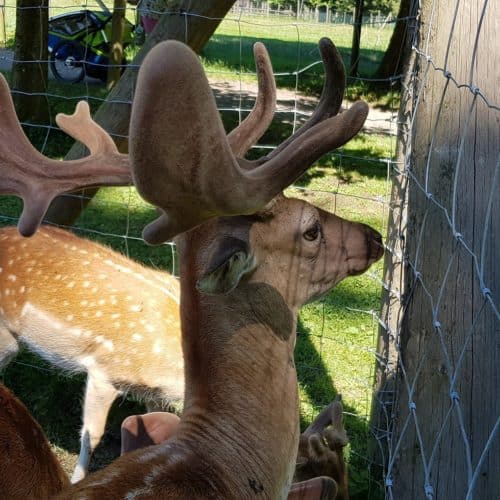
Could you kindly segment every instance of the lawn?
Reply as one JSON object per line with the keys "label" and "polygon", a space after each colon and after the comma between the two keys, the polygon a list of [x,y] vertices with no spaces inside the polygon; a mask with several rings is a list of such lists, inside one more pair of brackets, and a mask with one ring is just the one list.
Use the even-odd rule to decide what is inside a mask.
{"label": "lawn", "polygon": [[[338,393],[342,393],[346,412],[346,427],[351,440],[349,450],[351,499],[375,499],[381,496],[367,449],[377,326],[372,312],[379,309],[381,262],[364,275],[347,279],[321,301],[307,305],[300,312],[296,358],[300,387],[302,426],[307,425],[311,418]],[[280,21],[271,23],[266,19],[227,17],[203,52],[203,61],[211,79],[232,82],[254,78],[251,46],[255,40],[265,41],[271,55],[279,86],[317,94],[321,71],[321,65],[308,66],[318,61],[317,40],[323,36],[330,36],[336,43],[347,63],[352,32],[351,27],[296,23]],[[339,151],[321,158],[287,193],[306,198],[318,205],[345,217],[367,223],[384,233],[388,196],[388,162],[395,151],[394,136],[382,131],[365,131]],[[66,377],[30,353],[23,353],[3,373],[3,381],[18,394],[40,422],[55,447],[71,470],[77,451],[83,377]],[[103,242],[150,266],[171,270],[174,254],[171,246],[147,247],[140,239],[141,228],[154,217],[154,210],[143,202],[131,188],[109,188],[101,190],[77,223],[78,234]],[[90,103],[94,111],[105,96],[104,87],[96,85],[66,85],[50,80],[48,90],[52,116],[57,112],[71,110],[77,97],[91,97]],[[111,414],[109,430],[92,466],[100,467],[113,457],[117,449],[119,423],[126,413],[144,410],[140,404],[122,401],[116,404]],[[389,29],[365,28],[362,42],[361,72],[367,76],[372,73],[390,38]],[[72,142],[57,130],[29,127],[30,138],[51,157],[64,157]],[[292,110],[278,115],[261,143],[273,146],[290,134],[296,116]],[[19,213],[20,201],[5,197],[0,200],[0,223],[12,224]],[[227,131],[236,124],[235,112],[226,111],[221,114]],[[375,97],[377,104],[394,106],[396,94],[388,98]],[[367,90],[358,84],[350,96]],[[264,151],[254,149],[251,154],[256,157]]]}

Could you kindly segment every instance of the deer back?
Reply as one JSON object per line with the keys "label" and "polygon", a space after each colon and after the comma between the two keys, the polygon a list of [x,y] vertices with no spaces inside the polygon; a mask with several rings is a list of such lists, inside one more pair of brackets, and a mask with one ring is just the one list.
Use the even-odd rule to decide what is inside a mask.
{"label": "deer back", "polygon": [[17,336],[19,341],[49,361],[70,371],[98,370],[105,379],[114,383],[120,388],[147,391],[157,388],[166,397],[183,398],[183,363],[180,334],[178,280],[167,273],[149,269],[100,244],[83,239],[61,229],[44,226],[31,238],[22,238],[14,227],[0,228],[0,316],[4,325]]}

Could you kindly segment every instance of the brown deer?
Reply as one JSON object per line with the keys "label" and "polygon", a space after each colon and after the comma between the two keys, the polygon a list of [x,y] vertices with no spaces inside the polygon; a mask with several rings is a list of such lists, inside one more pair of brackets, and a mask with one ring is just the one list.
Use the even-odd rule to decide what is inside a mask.
{"label": "brown deer", "polygon": [[[120,394],[128,393],[155,406],[164,407],[171,403],[177,406],[182,402],[184,386],[183,361],[180,337],[179,294],[178,280],[167,273],[151,270],[101,245],[83,239],[57,228],[46,226],[30,239],[21,237],[14,228],[0,228],[0,371],[17,353],[21,343],[48,361],[70,373],[86,372],[88,376],[83,406],[80,453],[72,478],[75,483],[87,474],[91,455],[102,438],[108,413],[113,402]],[[274,115],[276,92],[271,63],[265,47],[258,42],[254,48],[259,90],[254,108],[244,121],[227,136],[232,149],[239,157],[250,148],[268,127]],[[117,167],[111,163],[110,169],[123,169],[123,180],[131,179],[128,169],[128,156],[116,153],[108,135],[90,119],[88,105],[80,103],[74,116],[58,115],[57,121],[62,128],[88,146],[92,154],[86,162],[102,160],[95,152],[107,148],[118,160]],[[65,170],[67,164],[45,159],[54,168],[54,176]],[[8,169],[13,161],[11,152],[4,151],[5,159],[0,165]],[[0,118],[15,123],[11,113],[6,113]],[[33,151],[24,157],[30,162],[38,153]],[[32,222],[20,224],[32,228],[39,220],[39,216]],[[30,144],[19,140],[24,149],[33,149]],[[25,199],[31,204],[31,190]],[[17,123],[13,130],[21,131]]]}
{"label": "brown deer", "polygon": [[[294,477],[295,490],[308,498],[316,498],[316,491],[312,492],[313,486],[309,481],[318,478],[333,478],[336,491],[336,500],[349,500],[347,466],[344,459],[343,449],[348,444],[348,437],[342,422],[343,408],[339,395],[333,402],[322,410],[315,419],[300,436],[297,460]],[[122,454],[140,448],[162,443],[174,435],[179,423],[179,417],[171,413],[161,412],[154,412],[141,415],[133,415],[122,421],[121,432]],[[325,488],[324,479],[315,483],[321,491]]]}
{"label": "brown deer", "polygon": [[0,498],[11,500],[24,500],[47,499],[61,491],[70,484],[68,479],[57,459],[51,450],[48,442],[38,423],[31,416],[24,405],[4,386],[0,384]]}
{"label": "brown deer", "polygon": [[[348,222],[300,200],[286,198],[279,193],[322,154],[347,142],[363,126],[368,107],[360,102],[339,115],[340,99],[326,90],[315,120],[265,158],[252,162],[233,156],[199,60],[185,45],[169,41],[154,47],[140,69],[130,128],[130,157],[134,181],[140,194],[163,210],[160,219],[146,228],[144,238],[155,244],[178,234],[176,241],[179,254],[181,293],[181,319],[186,381],[184,411],[176,433],[165,443],[124,455],[109,466],[63,492],[61,498],[90,498],[138,496],[166,498],[286,498],[292,481],[299,439],[297,385],[293,354],[297,311],[303,303],[324,294],[346,276],[360,273],[383,255],[380,235],[363,224]],[[337,61],[341,61],[332,44],[323,40],[322,47]],[[151,121],[153,110],[169,120]]]}
{"label": "brown deer", "polygon": [[[367,105],[360,102],[338,115],[343,92],[330,92],[328,77],[320,106],[306,125],[280,147],[262,159],[252,162],[234,156],[222,126],[208,83],[197,56],[183,44],[171,41],[159,44],[148,54],[140,69],[130,124],[130,165],[139,194],[162,209],[161,218],[145,228],[144,239],[155,244],[175,236],[179,254],[181,298],[180,310],[185,371],[184,411],[175,434],[165,443],[123,455],[109,466],[61,492],[60,498],[255,498],[287,498],[294,472],[299,438],[297,382],[293,355],[297,312],[302,304],[327,292],[346,276],[362,273],[382,255],[381,236],[366,225],[346,221],[298,199],[289,199],[279,194],[323,154],[344,144],[361,129],[367,114]],[[337,69],[343,65],[332,43],[322,39],[321,48]],[[332,77],[343,89],[343,68]]]}
{"label": "brown deer", "polygon": [[[40,426],[32,417],[24,405],[4,386],[0,384],[0,498],[12,500],[45,500],[63,491],[71,483],[51,448]],[[140,439],[130,440],[130,435],[126,436],[124,452],[129,452],[151,444],[143,439],[147,436],[158,444],[172,435],[178,424],[179,418],[171,413],[160,412],[126,418],[123,424]],[[316,478],[292,485],[288,499],[315,500],[324,499],[327,493],[334,493],[336,484],[327,478]],[[142,425],[148,432],[143,432]]]}

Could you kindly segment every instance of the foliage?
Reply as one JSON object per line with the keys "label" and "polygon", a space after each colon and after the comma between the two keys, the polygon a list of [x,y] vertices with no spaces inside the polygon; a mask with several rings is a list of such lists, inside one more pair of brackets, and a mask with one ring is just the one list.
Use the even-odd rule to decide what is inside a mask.
{"label": "foliage", "polygon": [[[379,13],[386,14],[391,13],[396,16],[399,5],[399,0],[365,0],[363,10],[365,14],[381,12]],[[307,0],[301,3],[311,8],[322,7],[327,7],[339,12],[350,11],[354,9],[357,0]],[[297,0],[273,0],[268,3],[273,9],[279,6],[283,8],[290,8],[296,11],[297,7]]]}

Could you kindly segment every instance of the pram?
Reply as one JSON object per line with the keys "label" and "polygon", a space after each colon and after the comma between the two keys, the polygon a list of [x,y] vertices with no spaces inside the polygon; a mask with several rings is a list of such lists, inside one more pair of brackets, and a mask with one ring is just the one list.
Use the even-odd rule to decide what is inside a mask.
{"label": "pram", "polygon": [[[51,70],[55,77],[60,80],[73,83],[81,81],[86,75],[106,81],[109,58],[112,13],[87,10],[80,11],[62,14],[49,19],[49,31],[48,46]],[[124,47],[128,46],[133,40],[135,26],[126,19],[123,43]],[[124,58],[122,64],[124,68],[128,62]]]}

